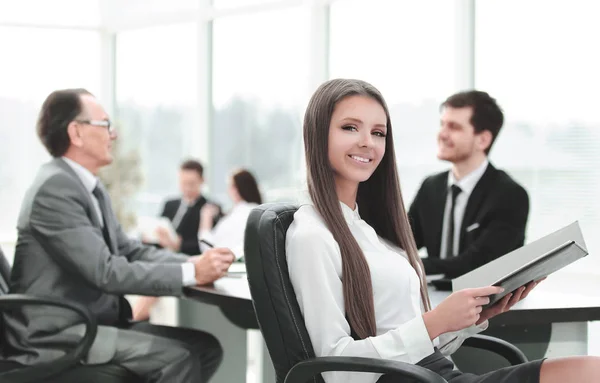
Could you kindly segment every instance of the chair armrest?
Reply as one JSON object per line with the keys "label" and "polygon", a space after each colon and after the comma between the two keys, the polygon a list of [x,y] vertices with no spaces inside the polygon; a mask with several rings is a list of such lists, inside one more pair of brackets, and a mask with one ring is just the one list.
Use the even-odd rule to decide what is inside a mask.
{"label": "chair armrest", "polygon": [[465,339],[462,346],[466,346],[474,348],[483,349],[497,354],[505,358],[512,365],[516,365],[528,362],[528,359],[522,351],[512,344],[501,339],[489,336],[477,334]]}
{"label": "chair armrest", "polygon": [[76,303],[49,297],[40,297],[18,294],[9,294],[0,297],[0,311],[17,308],[27,305],[45,305],[63,308],[71,310],[75,312],[82,318],[86,328],[84,335],[76,346],[64,355],[57,359],[51,362],[37,364],[13,370],[0,374],[0,381],[8,383],[20,383],[39,382],[51,376],[66,370],[76,365],[87,353],[92,345],[97,333],[97,324],[95,319],[87,308]]}
{"label": "chair armrest", "polygon": [[351,357],[320,357],[310,359],[300,362],[291,368],[286,377],[284,383],[305,383],[314,376],[323,372],[334,371],[350,371],[363,372],[382,373],[387,374],[391,373],[406,377],[411,377],[422,383],[448,383],[441,376],[423,367],[417,365],[391,360],[375,358]]}

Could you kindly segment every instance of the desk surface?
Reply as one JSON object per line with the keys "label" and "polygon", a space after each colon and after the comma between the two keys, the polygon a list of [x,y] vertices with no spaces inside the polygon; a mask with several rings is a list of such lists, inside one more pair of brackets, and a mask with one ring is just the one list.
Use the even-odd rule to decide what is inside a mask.
{"label": "desk surface", "polygon": [[[591,276],[559,273],[551,276],[532,291],[526,299],[516,305],[508,312],[500,315],[490,321],[490,326],[542,324],[561,322],[582,322],[600,320],[600,280]],[[244,276],[238,275],[234,277],[226,277],[216,281],[214,285],[208,286],[186,287],[185,294],[188,298],[206,303],[220,306],[228,318],[235,322],[232,316],[239,316],[240,312],[246,315],[253,316],[253,307],[247,280]],[[430,299],[434,307],[451,293],[438,291],[431,288],[430,293]],[[245,328],[255,328],[251,318],[244,318]],[[241,323],[235,323],[243,327]]]}

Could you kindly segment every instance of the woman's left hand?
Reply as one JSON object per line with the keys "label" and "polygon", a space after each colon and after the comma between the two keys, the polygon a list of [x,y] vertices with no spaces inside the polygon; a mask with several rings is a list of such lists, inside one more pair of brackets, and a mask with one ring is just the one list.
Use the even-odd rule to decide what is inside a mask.
{"label": "woman's left hand", "polygon": [[219,208],[215,205],[208,203],[201,208],[200,213],[200,230],[205,231],[209,231],[213,226],[213,222],[215,218],[219,213]]}
{"label": "woman's left hand", "polygon": [[158,238],[159,244],[164,248],[169,249],[173,251],[179,251],[180,249],[182,239],[178,235],[177,238],[172,238],[168,230],[162,227],[158,227],[156,230],[156,234]]}
{"label": "woman's left hand", "polygon": [[542,281],[546,278],[544,278],[538,281],[533,281],[526,285],[519,288],[513,292],[508,294],[501,300],[492,306],[483,310],[480,315],[480,318],[476,324],[478,325],[489,319],[494,317],[509,310],[517,303],[527,297],[530,292]]}

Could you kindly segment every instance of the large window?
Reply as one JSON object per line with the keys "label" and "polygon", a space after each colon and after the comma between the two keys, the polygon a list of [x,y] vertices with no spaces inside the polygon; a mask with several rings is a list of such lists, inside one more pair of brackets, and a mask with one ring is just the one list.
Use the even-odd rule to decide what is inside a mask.
{"label": "large window", "polygon": [[360,1],[346,0],[333,3],[331,7],[330,77],[358,78],[371,83],[381,91],[390,109],[399,168],[405,200],[408,204],[425,176],[445,166],[436,160],[436,135],[439,125],[439,104],[454,91],[455,78],[454,3],[450,1]]}
{"label": "large window", "polygon": [[197,29],[195,23],[181,25],[163,26],[119,33],[117,37],[116,91],[117,95],[117,115],[115,119],[120,137],[118,148],[123,156],[136,155],[140,158],[139,172],[142,174],[143,184],[135,196],[134,210],[139,215],[157,215],[164,198],[171,194],[177,194],[177,175],[180,162],[193,152],[192,129],[198,129],[196,111],[198,103],[198,86]]}
{"label": "large window", "polygon": [[57,89],[85,87],[97,96],[100,89],[100,37],[98,33],[85,31],[57,30],[34,28],[0,27],[0,47],[2,47],[2,59],[0,63],[0,114],[2,121],[0,128],[0,140],[2,147],[0,154],[0,212],[0,241],[8,241],[15,238],[18,212],[25,192],[33,180],[39,166],[50,158],[37,137],[35,125],[37,116],[42,103],[49,93]]}
{"label": "large window", "polygon": [[226,178],[230,171],[238,166],[248,168],[256,174],[267,199],[278,198],[277,191],[299,183],[302,177],[298,174],[301,167],[302,140],[301,117],[308,95],[308,21],[304,8],[292,8],[261,13],[221,18],[214,21],[213,66],[213,128],[211,132],[211,193],[226,205]]}
{"label": "large window", "polygon": [[[597,198],[600,187],[600,117],[597,112],[600,58],[593,47],[600,46],[600,26],[595,18],[596,4],[586,1],[562,2],[538,2],[502,1],[477,2],[476,32],[476,87],[489,92],[503,106],[507,121],[491,154],[493,162],[507,170],[526,187],[530,195],[531,205],[527,240],[531,241],[575,220],[579,220],[591,253],[600,250],[600,242],[596,234],[600,229],[600,203]],[[572,266],[574,270],[597,270],[597,266],[590,266],[593,256]],[[506,28],[508,20],[511,28]]]}

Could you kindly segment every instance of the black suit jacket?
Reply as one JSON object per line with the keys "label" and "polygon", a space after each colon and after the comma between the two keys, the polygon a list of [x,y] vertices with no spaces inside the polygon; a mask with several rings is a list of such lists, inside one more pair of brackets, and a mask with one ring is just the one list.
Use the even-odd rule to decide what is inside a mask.
{"label": "black suit jacket", "polygon": [[409,210],[409,217],[418,249],[426,246],[428,257],[423,259],[426,274],[445,274],[450,278],[455,278],[487,263],[523,245],[529,209],[529,200],[527,192],[506,173],[489,164],[486,170],[476,185],[468,200],[460,229],[459,251],[457,256],[444,259],[440,259],[440,252],[445,204],[447,199],[448,171],[431,176],[424,180]]}
{"label": "black suit jacket", "polygon": [[[175,228],[176,232],[182,237],[180,252],[189,255],[196,255],[200,254],[200,250],[198,238],[198,234],[200,222],[200,209],[207,203],[214,203],[201,196],[192,207],[189,208],[182,218],[179,226]],[[167,218],[172,221],[181,203],[181,198],[169,200],[165,203],[161,216]]]}

